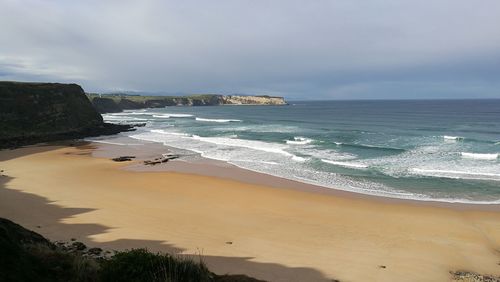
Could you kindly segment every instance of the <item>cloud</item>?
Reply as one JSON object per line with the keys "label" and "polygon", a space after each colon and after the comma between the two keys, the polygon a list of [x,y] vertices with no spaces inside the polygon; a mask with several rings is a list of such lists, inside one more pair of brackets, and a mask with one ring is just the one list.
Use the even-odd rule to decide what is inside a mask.
{"label": "cloud", "polygon": [[415,94],[422,98],[443,97],[499,97],[500,75],[500,1],[441,0],[425,3],[418,1],[345,1],[341,0],[293,1],[73,1],[5,1],[0,3],[0,37],[5,39],[0,46],[0,76],[12,79],[58,81],[76,81],[89,91],[105,91],[120,89],[173,92],[268,93],[284,95],[293,98],[412,98]]}

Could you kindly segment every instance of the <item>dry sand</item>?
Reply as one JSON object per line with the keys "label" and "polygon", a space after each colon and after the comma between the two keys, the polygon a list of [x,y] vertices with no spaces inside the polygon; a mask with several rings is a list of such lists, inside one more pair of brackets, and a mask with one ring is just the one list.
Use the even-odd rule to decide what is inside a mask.
{"label": "dry sand", "polygon": [[0,217],[6,217],[53,240],[67,240],[75,238],[89,245],[115,249],[147,247],[153,250],[202,255],[209,268],[217,273],[240,273],[272,281],[330,281],[335,278],[344,281],[450,281],[449,270],[463,270],[500,275],[500,213],[497,206],[483,207],[443,207],[399,201],[380,201],[368,198],[307,192],[299,189],[285,189],[208,176],[173,172],[135,171],[123,169],[128,163],[117,163],[105,158],[91,157],[94,147],[89,145],[77,147],[53,146],[32,147],[0,152],[0,168],[6,176],[0,177]]}

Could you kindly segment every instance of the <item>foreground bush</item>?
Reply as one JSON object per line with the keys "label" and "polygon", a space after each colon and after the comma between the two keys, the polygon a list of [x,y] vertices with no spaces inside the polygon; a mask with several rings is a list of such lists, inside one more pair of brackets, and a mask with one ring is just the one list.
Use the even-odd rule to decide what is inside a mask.
{"label": "foreground bush", "polygon": [[101,276],[102,281],[139,281],[147,282],[152,281],[177,281],[196,282],[213,281],[213,277],[203,263],[198,263],[191,260],[173,257],[167,254],[154,254],[144,249],[137,249],[119,253],[102,263]]}
{"label": "foreground bush", "polygon": [[0,218],[0,282],[14,281],[61,282],[119,282],[123,281],[152,282],[203,282],[207,281],[240,282],[258,282],[260,281],[243,275],[229,275],[219,276],[209,271],[201,261],[197,262],[192,260],[159,253],[152,253],[144,249],[138,249],[120,252],[109,258],[92,257],[74,249],[61,249],[40,235],[24,228],[8,220]]}

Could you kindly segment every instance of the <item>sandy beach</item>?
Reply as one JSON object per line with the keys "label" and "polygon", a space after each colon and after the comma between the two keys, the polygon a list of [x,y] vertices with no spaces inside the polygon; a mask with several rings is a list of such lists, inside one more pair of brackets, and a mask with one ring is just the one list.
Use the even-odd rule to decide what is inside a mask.
{"label": "sandy beach", "polygon": [[450,281],[450,271],[463,270],[485,274],[500,275],[500,208],[496,206],[477,206],[426,204],[400,200],[391,201],[355,196],[350,193],[323,193],[320,188],[309,188],[283,180],[269,179],[246,181],[257,177],[241,175],[230,167],[218,168],[225,173],[211,173],[203,165],[194,166],[184,162],[170,162],[169,166],[178,166],[178,172],[141,168],[140,161],[118,163],[109,159],[104,145],[94,143],[77,146],[36,146],[13,150],[0,151],[0,169],[5,176],[0,177],[0,217],[8,218],[53,240],[67,240],[75,238],[89,245],[118,250],[143,247],[153,250],[200,256],[215,273],[239,273],[271,281],[329,281],[336,279],[343,281]]}

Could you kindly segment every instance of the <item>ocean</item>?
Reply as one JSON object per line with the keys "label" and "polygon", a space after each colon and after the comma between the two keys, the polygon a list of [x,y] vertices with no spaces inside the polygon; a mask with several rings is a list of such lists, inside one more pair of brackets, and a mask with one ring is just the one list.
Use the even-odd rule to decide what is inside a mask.
{"label": "ocean", "polygon": [[296,101],[287,106],[233,106],[171,107],[129,111],[103,115],[105,121],[119,123],[147,123],[136,131],[121,134],[137,139],[164,143],[168,146],[196,153],[203,157],[227,162],[246,169],[331,188],[387,197],[431,201],[489,204],[500,204],[500,100],[415,100],[411,101]]}

